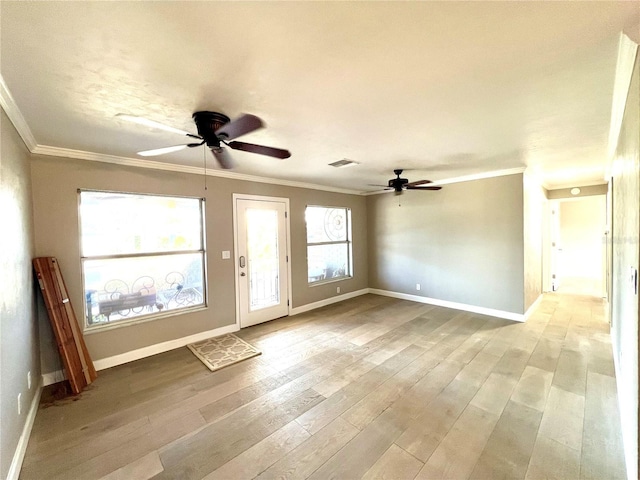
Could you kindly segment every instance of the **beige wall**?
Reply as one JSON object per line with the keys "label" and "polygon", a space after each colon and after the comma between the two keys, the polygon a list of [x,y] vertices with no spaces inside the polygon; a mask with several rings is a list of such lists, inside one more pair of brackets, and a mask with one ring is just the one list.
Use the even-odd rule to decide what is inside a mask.
{"label": "beige wall", "polygon": [[640,252],[640,220],[639,216],[640,206],[640,55],[637,55],[613,165],[612,191],[613,203],[612,242],[613,253],[612,286],[612,339],[617,368],[617,380],[628,472],[628,478],[637,478],[638,472],[638,349],[639,345],[638,326],[640,303],[630,280],[631,270],[639,268]]}
{"label": "beige wall", "polygon": [[[372,195],[367,197],[367,209],[369,232],[369,286],[373,288],[455,302],[520,314],[524,313],[523,190],[523,174],[519,174],[445,185],[439,192],[406,192],[398,196],[391,194]],[[416,290],[416,283],[421,283],[421,291]]]}
{"label": "beige wall", "polygon": [[[232,194],[239,193],[290,198],[292,288],[292,306],[297,307],[336,296],[336,286],[340,286],[342,294],[366,288],[368,275],[367,250],[366,199],[360,196],[211,177],[206,178],[208,190],[204,191],[204,176],[121,166],[89,161],[34,156],[32,164],[36,244],[35,248],[37,256],[54,256],[58,258],[76,313],[83,311],[78,225],[77,189],[94,189],[206,197],[206,226],[209,305],[206,310],[179,315],[111,330],[87,334],[85,338],[93,359],[97,360],[236,323],[235,322],[234,260],[221,260],[222,250],[233,251]],[[354,277],[340,282],[311,287],[307,286],[305,211],[306,204],[348,207],[352,209],[353,229]],[[44,366],[46,372],[59,370],[59,364]]]}
{"label": "beige wall", "polygon": [[[2,274],[2,287],[0,293],[0,478],[6,478],[21,434],[25,424],[30,406],[40,381],[40,363],[35,298],[35,287],[32,275],[33,236],[30,169],[29,165],[30,155],[4,111],[0,109],[1,146],[0,151],[0,223],[2,230],[0,237],[0,270]],[[17,395],[22,394],[22,413],[18,415]],[[32,380],[31,390],[27,385],[27,372],[31,372]]]}
{"label": "beige wall", "polygon": [[581,192],[577,195],[571,195],[571,188],[555,189],[548,190],[547,195],[548,199],[554,199],[573,198],[597,195],[606,195],[608,188],[608,184],[600,184],[596,185],[584,186],[579,187]]}

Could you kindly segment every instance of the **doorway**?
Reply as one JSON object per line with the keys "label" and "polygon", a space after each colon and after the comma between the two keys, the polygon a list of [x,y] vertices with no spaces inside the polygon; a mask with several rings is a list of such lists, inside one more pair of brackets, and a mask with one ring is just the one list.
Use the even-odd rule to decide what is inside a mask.
{"label": "doorway", "polygon": [[606,203],[604,194],[553,201],[551,206],[552,214],[551,228],[552,232],[551,267],[553,290],[563,293],[594,296],[599,298],[606,297],[606,244],[604,235],[606,222]]}
{"label": "doorway", "polygon": [[236,317],[240,328],[244,328],[288,315],[290,294],[290,266],[288,260],[290,252],[288,213],[290,199],[233,194],[234,212],[234,233],[236,288]]}

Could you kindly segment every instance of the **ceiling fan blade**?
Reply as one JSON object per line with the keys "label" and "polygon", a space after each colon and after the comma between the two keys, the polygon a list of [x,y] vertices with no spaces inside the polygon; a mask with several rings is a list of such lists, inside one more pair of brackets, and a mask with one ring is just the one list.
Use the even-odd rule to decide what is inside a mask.
{"label": "ceiling fan blade", "polygon": [[238,118],[227,123],[217,130],[215,131],[215,135],[221,137],[225,140],[230,140],[241,136],[263,127],[264,126],[262,120],[257,116],[249,114],[244,114]]}
{"label": "ceiling fan blade", "polygon": [[121,113],[117,113],[115,117],[134,123],[170,132],[174,133],[193,137],[194,135],[186,131],[182,130],[151,120],[141,117]]}
{"label": "ceiling fan blade", "polygon": [[[178,145],[167,147],[137,152],[138,155],[143,156],[156,156],[165,154],[178,151],[188,147],[193,144],[188,145]],[[196,146],[199,144],[195,144]]]}
{"label": "ceiling fan blade", "polygon": [[414,186],[432,183],[434,183],[430,180],[417,180],[419,181],[410,182],[405,185],[409,186]]}
{"label": "ceiling fan blade", "polygon": [[229,153],[228,150],[222,147],[215,147],[210,149],[214,156],[220,165],[224,169],[231,169],[235,167],[235,163],[232,157]]}
{"label": "ceiling fan blade", "polygon": [[443,188],[440,186],[416,186],[408,185],[407,184],[406,189],[411,190],[426,190],[433,191],[440,190]]}
{"label": "ceiling fan blade", "polygon": [[233,141],[228,143],[228,146],[236,150],[240,150],[253,153],[264,155],[281,159],[285,159],[290,157],[291,153],[287,150],[270,147],[266,146],[258,145],[242,142]]}

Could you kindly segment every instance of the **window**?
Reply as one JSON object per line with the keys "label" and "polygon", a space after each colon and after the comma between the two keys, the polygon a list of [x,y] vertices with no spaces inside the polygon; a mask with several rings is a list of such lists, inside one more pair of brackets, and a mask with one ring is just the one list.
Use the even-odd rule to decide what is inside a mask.
{"label": "window", "polygon": [[352,276],[351,257],[351,211],[347,208],[312,206],[307,206],[306,211],[307,242],[308,282],[310,284],[348,277]]}
{"label": "window", "polygon": [[81,256],[85,302],[85,316],[87,329],[146,318],[167,312],[176,312],[205,305],[206,295],[204,268],[205,262],[203,219],[204,199],[93,191],[80,191]]}

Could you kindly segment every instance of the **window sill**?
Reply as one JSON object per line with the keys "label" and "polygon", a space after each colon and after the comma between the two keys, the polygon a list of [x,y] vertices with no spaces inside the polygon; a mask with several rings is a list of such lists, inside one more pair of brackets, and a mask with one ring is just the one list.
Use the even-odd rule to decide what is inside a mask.
{"label": "window sill", "polygon": [[340,282],[341,281],[348,280],[354,278],[351,276],[340,276],[342,277],[337,277],[323,280],[311,283],[308,283],[308,287],[314,287],[332,283]]}
{"label": "window sill", "polygon": [[83,333],[85,335],[90,335],[120,328],[127,327],[166,318],[202,311],[207,309],[208,305],[200,305],[194,307],[171,311],[163,313],[151,314],[147,316],[136,317],[129,320],[117,320],[113,322],[94,326],[87,326],[85,325]]}

